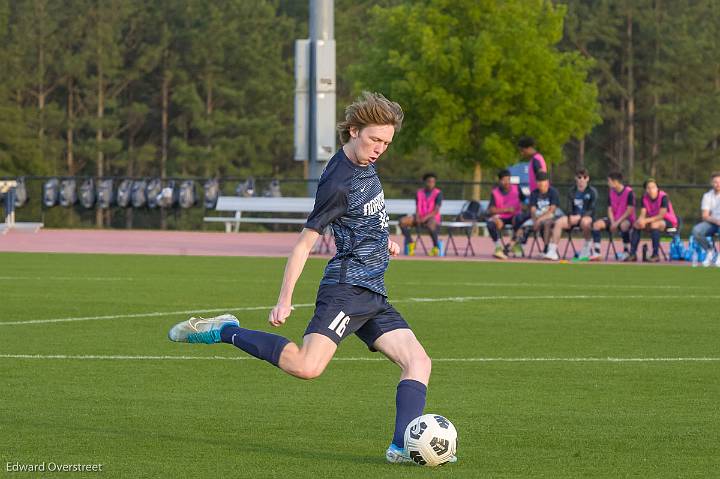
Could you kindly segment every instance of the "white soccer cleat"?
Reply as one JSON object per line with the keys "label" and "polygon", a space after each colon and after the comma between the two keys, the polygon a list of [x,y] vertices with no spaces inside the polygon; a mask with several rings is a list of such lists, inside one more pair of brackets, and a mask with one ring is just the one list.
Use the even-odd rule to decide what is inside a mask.
{"label": "white soccer cleat", "polygon": [[199,343],[205,343],[210,344],[220,342],[220,332],[223,327],[230,325],[235,326],[239,326],[239,322],[235,316],[228,314],[224,314],[216,317],[208,318],[192,317],[188,320],[178,323],[172,327],[168,334],[168,338],[172,341],[178,342]]}
{"label": "white soccer cleat", "polygon": [[602,255],[601,254],[597,252],[594,252],[590,255],[589,260],[592,261],[599,261],[602,259]]}
{"label": "white soccer cleat", "polygon": [[[708,267],[712,265],[713,263],[713,251],[708,251],[705,258],[702,263],[703,268],[704,267]],[[717,260],[715,263],[717,264]]]}
{"label": "white soccer cleat", "polygon": [[544,254],[543,258],[548,260],[557,261],[560,259],[556,249],[552,248],[547,250],[549,251],[548,252]]}

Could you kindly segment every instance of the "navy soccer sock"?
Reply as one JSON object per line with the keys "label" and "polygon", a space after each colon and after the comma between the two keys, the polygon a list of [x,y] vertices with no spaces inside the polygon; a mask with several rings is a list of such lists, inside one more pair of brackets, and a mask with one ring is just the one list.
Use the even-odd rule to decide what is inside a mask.
{"label": "navy soccer sock", "polygon": [[629,230],[627,231],[625,231],[621,232],[622,239],[624,244],[629,244],[631,235]]}
{"label": "navy soccer sock", "polygon": [[494,221],[490,219],[487,223],[486,228],[493,242],[497,242],[499,238],[498,233],[497,227]]}
{"label": "navy soccer sock", "polygon": [[404,237],[405,243],[406,244],[412,243],[413,241],[411,233],[410,228],[405,227],[401,227],[401,230]]}
{"label": "navy soccer sock", "polygon": [[631,236],[631,246],[630,253],[632,254],[636,254],[637,250],[640,240],[640,231],[636,230],[633,230]]}
{"label": "navy soccer sock", "polygon": [[439,247],[438,230],[439,229],[429,229],[430,234],[433,244],[435,247]]}
{"label": "navy soccer sock", "polygon": [[601,241],[601,232],[598,230],[593,230],[592,233],[593,242],[597,243],[598,245]]}
{"label": "navy soccer sock", "polygon": [[653,229],[651,233],[652,244],[653,252],[652,251],[653,256],[657,256],[658,254],[659,247],[660,241],[660,237],[661,235],[659,230],[657,230]]}
{"label": "navy soccer sock", "polygon": [[255,357],[269,362],[274,365],[277,366],[283,348],[291,341],[281,336],[265,332],[252,330],[234,326],[226,326],[221,331],[221,338],[222,342],[232,344]]}
{"label": "navy soccer sock", "polygon": [[404,434],[409,422],[423,414],[426,399],[427,387],[422,383],[411,379],[401,380],[397,387],[396,400],[396,415],[395,430],[392,442],[397,447],[404,448]]}

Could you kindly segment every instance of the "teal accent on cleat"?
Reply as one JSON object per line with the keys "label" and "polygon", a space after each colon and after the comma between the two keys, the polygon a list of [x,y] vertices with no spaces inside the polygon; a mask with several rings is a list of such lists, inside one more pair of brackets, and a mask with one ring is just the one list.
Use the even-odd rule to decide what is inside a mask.
{"label": "teal accent on cleat", "polygon": [[212,344],[221,342],[221,330],[227,326],[239,326],[238,320],[233,315],[225,314],[220,316],[212,318],[197,318],[193,317],[188,320],[178,323],[169,331],[168,338],[172,341],[179,342]]}
{"label": "teal accent on cleat", "polygon": [[187,336],[187,343],[203,343],[210,344],[217,343],[221,342],[220,335],[220,330],[215,329],[207,331],[204,332],[192,333]]}

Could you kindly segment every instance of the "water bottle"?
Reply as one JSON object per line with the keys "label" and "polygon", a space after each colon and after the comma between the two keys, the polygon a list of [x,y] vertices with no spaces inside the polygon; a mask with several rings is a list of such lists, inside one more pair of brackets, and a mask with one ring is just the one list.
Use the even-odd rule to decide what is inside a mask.
{"label": "water bottle", "polygon": [[643,245],[642,254],[642,261],[645,262],[646,262],[648,258],[647,257],[648,245],[646,244]]}

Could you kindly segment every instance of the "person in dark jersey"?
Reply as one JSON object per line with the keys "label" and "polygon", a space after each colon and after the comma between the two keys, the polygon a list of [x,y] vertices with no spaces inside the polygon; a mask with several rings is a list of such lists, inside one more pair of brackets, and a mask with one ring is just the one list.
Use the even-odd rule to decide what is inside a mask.
{"label": "person in dark jersey", "polygon": [[507,255],[504,250],[500,236],[503,229],[506,225],[512,225],[514,233],[530,216],[523,212],[523,203],[526,198],[519,186],[511,183],[511,175],[509,170],[505,169],[498,173],[498,185],[492,189],[487,212],[491,215],[486,222],[489,235],[493,241],[495,246],[495,250],[493,256],[499,259],[507,259]]}
{"label": "person in dark jersey", "polygon": [[598,194],[596,189],[589,185],[590,176],[588,171],[584,168],[580,168],[576,171],[575,180],[575,185],[569,190],[567,198],[567,214],[558,218],[554,224],[552,237],[545,258],[552,260],[559,260],[557,246],[563,231],[568,230],[576,226],[581,229],[585,242],[579,254],[579,259],[588,259],[591,253],[590,243],[593,223],[596,207]]}
{"label": "person in dark jersey", "polygon": [[559,205],[559,194],[557,190],[551,186],[546,172],[540,172],[537,176],[537,188],[531,194],[529,202],[530,212],[530,219],[518,230],[517,241],[522,242],[526,234],[526,229],[532,229],[533,232],[541,234],[545,246],[549,245],[551,232],[555,219],[556,211]]}
{"label": "person in dark jersey", "polygon": [[677,228],[678,220],[669,197],[663,190],[659,189],[657,182],[654,178],[649,178],[644,183],[645,192],[642,197],[639,215],[633,226],[631,237],[631,248],[630,253],[624,261],[629,262],[637,262],[637,250],[640,240],[641,231],[646,231],[650,233],[652,241],[652,255],[648,258],[648,262],[660,262],[659,251],[661,233],[670,228]]}
{"label": "person in dark jersey", "polygon": [[623,260],[630,252],[630,234],[632,226],[636,219],[635,198],[633,190],[630,186],[623,183],[623,175],[619,172],[610,172],[607,179],[608,187],[608,203],[607,216],[596,221],[593,225],[593,252],[590,257],[590,261],[598,261],[601,257],[601,231],[607,231],[614,233],[620,233],[623,243],[623,252],[619,259]]}
{"label": "person in dark jersey", "polygon": [[436,187],[437,176],[433,173],[426,173],[423,177],[424,187],[417,190],[416,195],[416,214],[405,216],[399,220],[399,224],[404,237],[405,244],[404,253],[410,256],[414,256],[416,246],[411,233],[411,228],[418,226],[424,227],[430,234],[433,243],[433,247],[430,252],[430,256],[439,256],[441,253],[441,243],[438,236],[441,222],[441,218],[440,209],[442,205],[443,197],[442,191]]}
{"label": "person in dark jersey", "polygon": [[[301,346],[279,335],[243,328],[234,316],[227,314],[214,318],[193,318],[175,325],[168,334],[172,341],[195,343],[228,343],[300,379],[312,379],[321,375],[334,355],[340,342],[354,333],[372,351],[379,351],[401,368],[401,374],[395,398],[396,416],[393,439],[386,452],[386,460],[392,463],[411,462],[404,444],[404,432],[410,421],[423,414],[432,362],[408,324],[388,300],[384,279],[390,256],[399,254],[399,245],[389,239],[387,214],[382,186],[375,169],[375,163],[389,146],[403,119],[402,107],[377,93],[364,92],[357,100],[346,108],[344,121],[338,125],[342,147],[329,162],[319,181],[314,207],[288,259],[277,304],[269,314],[269,323],[274,327],[282,326],[291,314],[293,290],[313,246],[328,224],[333,231],[337,252],[327,265],[318,290],[315,312],[306,329]],[[456,462],[454,455],[449,462]]]}

